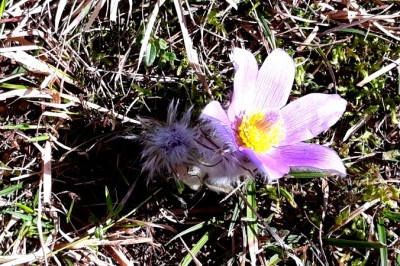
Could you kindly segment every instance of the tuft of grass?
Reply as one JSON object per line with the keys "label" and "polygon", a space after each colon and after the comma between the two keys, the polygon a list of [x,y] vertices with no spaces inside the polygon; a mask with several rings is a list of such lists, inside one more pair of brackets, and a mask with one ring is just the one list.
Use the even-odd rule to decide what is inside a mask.
{"label": "tuft of grass", "polygon": [[[299,265],[400,265],[400,246],[398,238],[399,210],[400,77],[398,71],[400,48],[399,4],[380,1],[321,2],[317,1],[155,1],[67,1],[59,0],[26,2],[6,0],[0,2],[0,243],[0,262],[11,264],[74,264],[144,265],[200,263],[204,265],[253,264],[278,265],[287,261]],[[312,92],[338,93],[350,103],[341,121],[314,141],[329,145],[339,152],[348,168],[348,176],[344,179],[317,173],[292,173],[275,184],[265,184],[257,178],[227,197],[205,189],[195,192],[187,188],[176,189],[170,180],[147,181],[145,173],[141,173],[140,144],[128,138],[142,133],[137,115],[163,120],[170,100],[180,98],[183,113],[193,104],[195,116],[212,99],[221,101],[227,107],[232,90],[233,70],[229,55],[233,46],[246,48],[253,52],[260,64],[272,49],[280,47],[292,55],[297,65],[296,77],[290,101]]]}

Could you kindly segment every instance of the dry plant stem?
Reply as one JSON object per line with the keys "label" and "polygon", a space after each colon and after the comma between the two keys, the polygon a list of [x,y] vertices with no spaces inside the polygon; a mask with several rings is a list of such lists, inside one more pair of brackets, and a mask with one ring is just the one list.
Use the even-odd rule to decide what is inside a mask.
{"label": "dry plant stem", "polygon": [[[41,221],[43,207],[42,203],[50,204],[51,194],[51,146],[49,141],[46,141],[44,150],[37,143],[36,145],[39,149],[42,154],[42,175],[41,179],[39,183],[39,195],[37,215],[37,226],[38,234],[41,246],[41,250],[38,250],[42,252],[43,259],[46,266],[48,265],[47,260],[47,254],[46,250],[49,250],[45,244],[43,237],[43,233]],[[43,192],[43,202],[42,199],[42,190]]]}
{"label": "dry plant stem", "polygon": [[68,243],[67,245],[59,247],[61,249],[67,248],[70,249],[80,249],[84,248],[88,246],[113,246],[130,245],[146,243],[153,243],[153,238],[143,237],[134,238],[128,239],[121,239],[109,240],[89,239],[90,235],[85,239],[81,239],[71,244]]}
{"label": "dry plant stem", "polygon": [[[29,70],[33,73],[42,73],[51,76],[60,80],[63,80],[70,84],[75,84],[75,82],[64,73],[61,71],[55,71],[52,66],[43,62],[20,49],[20,47],[13,47],[15,51],[9,52],[1,52],[0,54],[3,56],[16,61],[22,64]],[[43,88],[44,84],[41,84],[41,88]]]}
{"label": "dry plant stem", "polygon": [[367,123],[372,117],[372,116],[370,113],[362,118],[355,124],[350,128],[347,131],[343,139],[343,142],[347,141],[350,137]]}
{"label": "dry plant stem", "polygon": [[41,195],[39,196],[38,207],[38,216],[37,225],[40,243],[41,243],[41,248],[43,252],[43,256],[44,262],[46,266],[48,265],[47,260],[46,252],[46,248],[43,237],[43,233],[41,221],[43,207],[42,203],[47,205],[51,204],[52,179],[51,176],[51,145],[49,141],[46,140],[45,147],[42,151],[42,178],[40,182],[40,192],[43,187],[43,203]]}
{"label": "dry plant stem", "polygon": [[[41,248],[37,251],[28,255],[26,255],[22,258],[18,258],[14,264],[11,260],[10,265],[19,265],[24,263],[36,261],[41,257],[44,261],[46,266],[47,266],[47,256],[50,252],[49,248],[46,246],[43,237],[43,232],[41,223],[42,211],[42,187],[44,187],[44,176],[41,177],[39,184],[39,195],[37,221],[37,227]],[[47,141],[44,149],[39,144],[34,142],[33,145],[42,153],[43,157],[49,156],[51,161],[51,155],[49,155],[49,147],[50,143]],[[28,139],[26,135],[18,134],[20,135]],[[51,186],[49,195],[51,195]],[[45,172],[43,168],[43,176]],[[8,265],[7,263],[2,265]],[[51,173],[50,176],[51,179]],[[0,259],[1,262],[1,256]],[[47,148],[47,153],[46,151]],[[51,148],[50,151],[51,153]],[[50,170],[51,172],[51,167]],[[44,194],[43,197],[44,199]]]}
{"label": "dry plant stem", "polygon": [[180,239],[185,248],[188,252],[192,258],[196,266],[201,266],[202,264],[191,251],[191,250],[187,245],[184,240],[180,237],[179,239]]}
{"label": "dry plant stem", "polygon": [[[84,28],[84,31],[86,31],[90,30],[91,27],[96,18],[97,18],[100,11],[105,2],[105,0],[100,0],[96,5],[91,16],[90,16],[89,20],[86,24]],[[113,0],[114,4],[111,9],[112,10],[116,11],[117,10],[115,6],[117,5],[119,1],[114,1]],[[115,19],[111,17],[114,12],[110,11],[110,20],[115,22]]]}
{"label": "dry plant stem", "polygon": [[361,87],[380,76],[387,72],[396,67],[400,67],[400,58],[396,59],[398,60],[392,61],[394,62],[386,66],[375,72],[361,81],[356,85]]}
{"label": "dry plant stem", "polygon": [[[400,38],[394,35],[387,30],[381,25],[376,21],[373,20],[371,21],[373,25],[384,33],[388,36],[393,38],[398,41],[400,41]],[[350,1],[350,7],[358,11],[363,15],[369,15],[363,8],[354,1]],[[398,17],[399,15],[397,14],[393,17]],[[375,17],[377,16],[372,16]]]}
{"label": "dry plant stem", "polygon": [[306,43],[302,42],[293,41],[293,43],[300,45],[301,45],[300,48],[304,48],[301,50],[303,51],[305,47],[311,47],[309,48],[316,47],[320,47],[318,48],[329,46],[333,47],[332,46],[332,45],[342,43],[348,43],[351,39],[351,37],[347,37],[344,39],[332,41],[331,42],[326,44],[314,43],[304,44]]}
{"label": "dry plant stem", "polygon": [[330,63],[328,59],[320,48],[317,48],[317,50],[319,54],[323,59],[328,69],[328,71],[332,79],[333,84],[335,91],[335,93],[337,93],[336,88],[337,88],[337,84],[334,72]]}
{"label": "dry plant stem", "polygon": [[326,177],[325,177],[321,179],[321,187],[323,195],[323,207],[322,218],[320,222],[319,231],[319,239],[321,250],[322,256],[324,260],[327,265],[329,264],[325,253],[323,247],[322,233],[323,231],[323,223],[325,220],[326,212],[329,201],[329,185],[328,181]]}
{"label": "dry plant stem", "polygon": [[38,251],[42,251],[42,254],[44,262],[46,266],[48,265],[47,258],[46,249],[48,250],[47,245],[46,247],[44,242],[43,235],[43,230],[41,222],[42,212],[42,202],[41,191],[43,187],[44,189],[44,182],[42,178],[39,183],[39,198],[38,202],[37,221],[37,229],[41,247],[42,248]]}
{"label": "dry plant stem", "polygon": [[316,37],[319,30],[319,27],[317,26],[315,26],[311,33],[309,35],[304,41],[297,49],[298,52],[302,52],[307,46],[311,44],[311,43],[315,38]]}
{"label": "dry plant stem", "polygon": [[329,29],[319,34],[320,37],[331,34],[331,33],[342,30],[343,29],[350,28],[354,26],[360,25],[371,20],[371,18],[366,18],[361,20],[352,22],[345,24],[343,24],[334,28]]}
{"label": "dry plant stem", "polygon": [[124,266],[133,266],[133,262],[130,261],[123,253],[120,249],[119,247],[111,246],[104,247],[110,255],[117,261],[119,265]]}
{"label": "dry plant stem", "polygon": [[[2,256],[0,256],[0,262],[2,266],[11,266],[22,265],[26,263],[31,263],[43,258],[43,250],[41,249],[37,251],[29,254],[23,255]],[[50,250],[46,248],[44,251],[45,251],[46,255],[50,255],[51,251]]]}
{"label": "dry plant stem", "polygon": [[241,261],[241,266],[245,266],[246,259],[247,243],[246,239],[247,239],[246,231],[245,227],[242,227],[242,233],[243,237],[242,242],[242,253],[239,257],[239,261]]}
{"label": "dry plant stem", "polygon": [[237,191],[236,193],[242,200],[246,205],[246,206],[250,208],[251,210],[256,216],[259,222],[263,224],[263,225],[271,235],[279,244],[283,249],[286,249],[286,247],[283,241],[272,229],[264,220],[262,216],[251,206],[247,200],[240,191]]}
{"label": "dry plant stem", "polygon": [[42,158],[42,166],[43,194],[43,203],[46,204],[50,204],[51,202],[52,183],[51,170],[52,170],[51,163],[51,146],[50,141],[46,141],[44,151],[43,149]]}
{"label": "dry plant stem", "polygon": [[202,70],[199,61],[197,52],[193,49],[193,45],[192,40],[191,40],[189,35],[183,13],[183,8],[181,4],[180,0],[174,0],[174,3],[175,7],[178,17],[181,30],[183,37],[185,48],[187,55],[188,61],[190,65],[194,70],[199,79],[204,87],[205,91],[211,96],[212,96],[212,94],[207,83],[205,79],[205,75]]}
{"label": "dry plant stem", "polygon": [[60,95],[61,97],[74,102],[77,103],[81,103],[86,106],[93,109],[103,113],[107,113],[111,114],[117,118],[122,120],[123,124],[125,122],[129,122],[135,124],[140,125],[140,122],[137,120],[129,118],[126,117],[113,111],[106,108],[102,107],[98,105],[87,101],[81,100],[76,97],[61,93]]}
{"label": "dry plant stem", "polygon": [[[75,104],[81,104],[99,112],[110,114],[114,116],[115,118],[119,119],[124,123],[128,122],[139,125],[141,124],[138,120],[132,119],[108,109],[95,104],[88,101],[81,100],[78,98],[61,92],[59,96],[72,102],[73,104],[69,103],[65,105],[60,105],[66,108]],[[24,98],[39,98],[52,99],[52,96],[47,93],[43,91],[35,90],[22,89],[20,90],[13,90],[5,92],[0,94],[0,100],[5,100],[9,98],[17,97]],[[51,106],[51,103],[45,104]]]}
{"label": "dry plant stem", "polygon": [[379,202],[380,202],[380,199],[375,199],[375,200],[368,202],[359,207],[351,213],[350,214],[348,219],[347,219],[339,225],[332,228],[330,232],[326,235],[329,237],[331,235],[340,228],[342,227],[351,221],[361,213],[365,212],[367,210]]}
{"label": "dry plant stem", "polygon": [[[10,229],[19,221],[19,219],[13,216],[12,216],[10,220],[9,220],[7,224],[3,229],[0,235],[0,243],[2,243],[6,234],[10,233]],[[4,207],[6,203],[3,205],[3,202],[0,202],[0,207]],[[1,260],[0,262],[1,264]]]}

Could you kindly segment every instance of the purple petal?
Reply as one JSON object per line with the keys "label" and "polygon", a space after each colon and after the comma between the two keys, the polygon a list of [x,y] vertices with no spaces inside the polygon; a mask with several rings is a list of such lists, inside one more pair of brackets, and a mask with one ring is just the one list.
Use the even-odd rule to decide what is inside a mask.
{"label": "purple petal", "polygon": [[295,72],[295,66],[292,58],[282,49],[276,49],[267,57],[259,71],[256,84],[256,93],[254,97],[254,104],[260,111],[264,111],[268,109],[279,109],[285,105],[288,99],[293,83]]}
{"label": "purple petal", "polygon": [[231,123],[226,113],[223,109],[218,101],[211,101],[211,102],[207,104],[205,108],[204,108],[200,117],[202,119],[210,120],[213,121],[217,120],[226,125],[229,125],[229,128]]}
{"label": "purple petal", "polygon": [[277,161],[281,161],[288,165],[293,169],[304,171],[315,171],[315,170],[337,174],[341,176],[346,176],[346,170],[344,165],[338,155],[335,151],[327,147],[315,144],[305,143],[301,142],[293,145],[280,147],[276,148],[276,152],[275,157]]}
{"label": "purple petal", "polygon": [[257,153],[250,149],[243,149],[242,152],[244,152],[249,159],[253,162],[260,172],[266,175],[269,181],[277,180],[282,177],[290,171],[289,166],[283,161],[276,160],[276,157],[273,151],[267,154],[263,154]]}
{"label": "purple petal", "polygon": [[208,126],[211,130],[215,132],[217,140],[216,141],[220,140],[224,142],[229,146],[237,148],[236,142],[231,126],[231,122],[228,117],[226,113],[222,108],[219,102],[215,101],[212,101],[204,108],[200,117],[202,119],[212,123]]}
{"label": "purple petal", "polygon": [[256,60],[252,53],[244,49],[234,48],[232,58],[234,66],[235,71],[234,82],[234,90],[232,98],[231,104],[228,111],[230,118],[233,119],[234,115],[238,115],[242,110],[246,110],[249,102],[251,102],[252,97],[256,87],[255,83],[257,78],[258,70],[258,65]]}
{"label": "purple petal", "polygon": [[302,97],[290,103],[281,110],[282,117],[284,122],[285,138],[280,144],[280,146],[290,145],[295,143],[313,138],[333,125],[339,120],[346,108],[347,102],[338,95],[334,94],[325,94],[313,93]]}

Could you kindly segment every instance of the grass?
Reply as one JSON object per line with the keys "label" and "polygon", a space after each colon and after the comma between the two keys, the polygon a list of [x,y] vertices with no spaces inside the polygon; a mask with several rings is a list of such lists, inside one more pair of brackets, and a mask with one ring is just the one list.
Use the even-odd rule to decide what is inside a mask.
{"label": "grass", "polygon": [[[400,265],[399,221],[400,99],[399,65],[400,51],[400,3],[396,1],[352,1],[348,3],[307,1],[121,1],[24,1],[2,0],[0,5],[0,263],[7,265],[33,264],[60,265],[247,265]],[[145,173],[141,174],[140,143],[132,139],[142,131],[137,116],[164,120],[168,104],[173,99],[180,99],[181,113],[195,105],[193,123],[207,102],[213,99],[227,103],[232,90],[233,70],[229,57],[233,46],[244,47],[253,52],[260,64],[274,47],[284,48],[297,62],[296,76],[290,101],[312,92],[338,93],[349,102],[346,113],[336,125],[314,140],[337,150],[348,168],[348,177],[322,176],[318,173],[298,174],[281,179],[278,184],[266,184],[259,180],[245,184],[233,195],[218,194],[205,188],[195,191],[169,180],[156,179],[148,184]]]}

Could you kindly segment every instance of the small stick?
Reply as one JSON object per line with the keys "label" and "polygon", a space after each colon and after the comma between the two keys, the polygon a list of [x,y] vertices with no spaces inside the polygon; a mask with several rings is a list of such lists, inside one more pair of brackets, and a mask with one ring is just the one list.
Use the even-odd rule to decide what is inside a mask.
{"label": "small stick", "polygon": [[394,62],[386,66],[375,72],[361,81],[356,85],[361,87],[363,86],[367,83],[373,80],[387,72],[396,67],[400,67],[400,58],[396,59],[398,60],[392,61]]}

